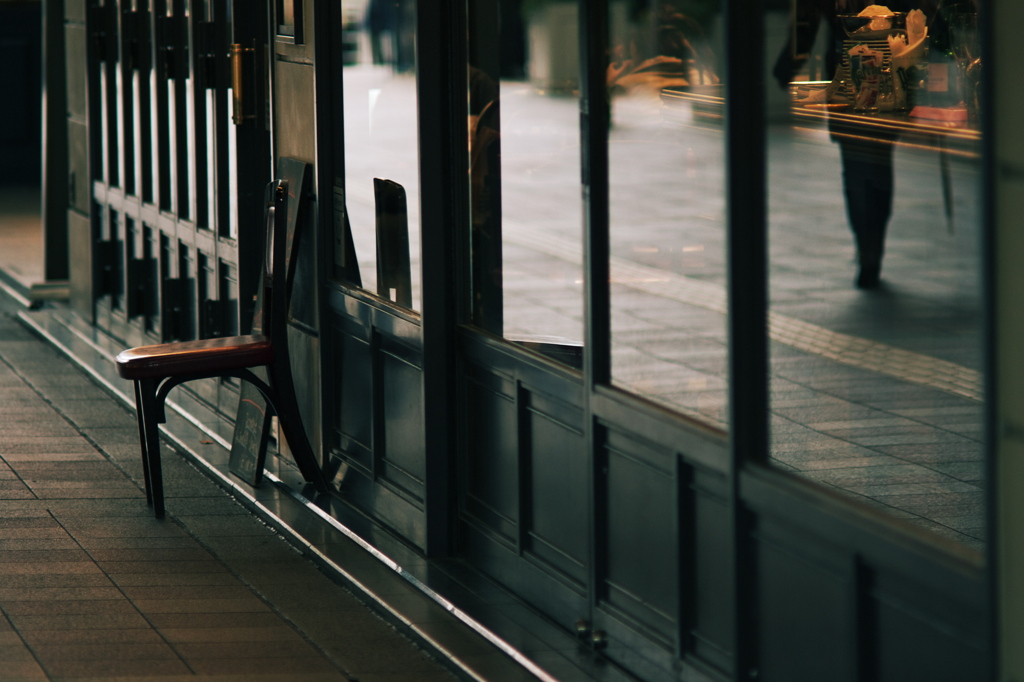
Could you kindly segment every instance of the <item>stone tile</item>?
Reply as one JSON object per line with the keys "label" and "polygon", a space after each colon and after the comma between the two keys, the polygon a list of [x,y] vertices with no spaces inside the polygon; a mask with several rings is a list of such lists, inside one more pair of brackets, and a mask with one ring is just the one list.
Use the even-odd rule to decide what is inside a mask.
{"label": "stone tile", "polygon": [[217,561],[211,560],[207,561],[105,561],[98,564],[103,571],[109,574],[137,573],[160,574],[226,573],[225,567]]}
{"label": "stone tile", "polygon": [[[36,461],[51,459],[57,459],[62,455],[92,455],[96,458],[102,459],[97,450],[83,438],[79,436],[69,437],[29,436],[5,437],[0,433],[0,452],[3,452],[3,459],[10,463],[29,459]],[[27,459],[25,455],[35,455]]]}
{"label": "stone tile", "polygon": [[25,587],[38,589],[45,588],[101,587],[108,587],[113,585],[110,579],[100,571],[91,573],[71,574],[23,574],[15,575],[7,574],[2,577],[2,583],[6,589],[15,589]]}
{"label": "stone tile", "polygon": [[35,564],[55,562],[91,561],[89,555],[83,550],[79,548],[73,549],[42,549],[30,550],[24,549],[18,550],[8,549],[0,553],[0,564],[11,563],[31,563]]}
{"label": "stone tile", "polygon": [[175,647],[182,657],[191,662],[201,659],[225,659],[288,658],[319,657],[320,653],[307,642],[301,639],[292,639],[284,641],[267,640],[263,641],[254,641],[244,640],[203,642],[197,641],[177,642]]}
{"label": "stone tile", "polygon": [[165,550],[191,548],[195,548],[195,540],[186,536],[167,536],[163,537],[80,537],[76,540],[83,547],[92,552],[93,556],[97,556],[96,552],[102,550],[145,550],[149,549],[154,550],[158,549]]}
{"label": "stone tile", "polygon": [[[444,669],[439,669],[432,671],[398,672],[377,673],[371,672],[361,673],[359,677],[360,682],[451,682],[457,679],[454,674]],[[531,678],[538,679],[531,675],[518,678],[508,677],[508,680],[518,679],[527,680]],[[498,677],[489,677],[485,679],[501,682]]]}
{"label": "stone tile", "polygon": [[66,528],[73,536],[86,538],[133,537],[137,538],[148,537],[185,537],[186,533],[171,521],[153,519],[150,515],[141,515],[137,514],[125,518],[104,516],[79,516],[72,518],[62,519]]}
{"label": "stone tile", "polygon": [[9,575],[56,575],[100,573],[100,569],[93,563],[88,561],[77,561],[51,562],[42,564],[13,562],[5,563],[0,563],[0,583],[4,582]]}
{"label": "stone tile", "polygon": [[133,603],[142,611],[148,614],[163,613],[181,613],[204,614],[209,613],[222,614],[257,613],[270,611],[270,607],[265,602],[252,595],[240,598],[179,599],[133,599]]}
{"label": "stone tile", "polygon": [[45,680],[50,679],[46,673],[35,660],[31,661],[4,663],[3,667],[4,675],[8,677],[12,682],[16,680],[24,682],[30,680]]}
{"label": "stone tile", "polygon": [[80,643],[59,642],[33,645],[34,650],[45,666],[50,667],[52,662],[63,661],[75,661],[80,662],[104,660],[129,661],[144,661],[179,660],[179,656],[164,642],[157,639],[156,641],[138,640],[118,642],[100,641]]}
{"label": "stone tile", "polygon": [[163,677],[169,675],[188,675],[192,672],[186,664],[178,659],[122,660],[103,659],[99,660],[62,660],[58,659],[47,663],[47,671],[53,678],[141,678]]}
{"label": "stone tile", "polygon": [[13,450],[5,450],[6,446],[0,446],[0,450],[4,450],[3,459],[12,464],[23,461],[37,461],[41,460],[65,462],[80,461],[106,461],[100,452],[93,450],[89,450],[84,447],[78,447],[71,443],[56,443],[51,447],[44,443],[20,444]]}
{"label": "stone tile", "polygon": [[37,495],[18,481],[16,486],[6,487],[0,486],[0,500],[25,499],[38,499]]}
{"label": "stone tile", "polygon": [[[189,545],[180,547],[162,548],[148,548],[100,549],[94,545],[82,544],[90,549],[90,555],[97,561],[102,563],[113,562],[166,562],[170,563],[179,561],[198,562],[216,561],[215,557],[192,541]],[[171,537],[156,539],[179,540],[189,540],[186,538]]]}
{"label": "stone tile", "polygon": [[152,586],[156,587],[173,586],[229,586],[242,584],[234,575],[226,571],[221,572],[199,573],[158,573],[154,572],[138,573],[124,573],[112,572],[108,574],[111,580],[122,587],[131,586]]}
{"label": "stone tile", "polygon": [[6,605],[10,602],[23,601],[48,601],[59,602],[97,600],[108,600],[123,599],[124,596],[120,589],[111,585],[105,586],[53,587],[26,586],[22,587],[11,587],[6,580],[4,586],[0,588],[0,604]]}
{"label": "stone tile", "polygon": [[5,669],[8,663],[16,664],[35,661],[32,651],[21,642],[6,644],[0,642],[0,661],[2,661]]}
{"label": "stone tile", "polygon": [[190,659],[190,666],[200,675],[222,675],[226,674],[243,675],[267,675],[280,673],[289,674],[334,673],[339,680],[348,680],[334,664],[322,657],[280,658],[254,658],[208,659]]}
{"label": "stone tile", "polygon": [[264,612],[248,612],[241,616],[237,612],[227,613],[163,612],[147,613],[148,620],[158,629],[172,629],[177,630],[188,629],[211,628],[215,629],[226,628],[237,628],[240,622],[244,622],[247,626],[256,628],[281,627],[285,622],[275,613],[267,611]]}
{"label": "stone tile", "polygon": [[928,466],[953,478],[963,481],[980,484],[984,482],[985,474],[984,463],[979,461],[970,461],[968,462],[951,462],[929,463]]}
{"label": "stone tile", "polygon": [[138,628],[146,627],[148,624],[142,616],[135,612],[116,614],[70,614],[48,615],[25,615],[13,616],[11,620],[19,631],[37,630],[92,630]]}
{"label": "stone tile", "polygon": [[150,627],[117,629],[113,628],[77,630],[62,629],[52,630],[28,630],[23,633],[26,641],[33,646],[64,645],[121,644],[130,644],[141,643],[153,645],[160,644],[164,642],[159,633]]}
{"label": "stone tile", "polygon": [[144,586],[122,586],[123,593],[131,600],[179,600],[234,599],[248,599],[253,597],[252,591],[245,585],[239,583],[234,585]]}
{"label": "stone tile", "polygon": [[71,615],[89,615],[119,617],[130,617],[136,615],[137,611],[128,600],[122,597],[117,599],[73,600],[66,601],[46,600],[12,600],[4,604],[4,611],[14,620],[21,616],[50,615],[56,616]]}
{"label": "stone tile", "polygon": [[982,447],[980,443],[964,440],[959,440],[951,442],[876,446],[876,450],[905,460],[919,462],[958,462],[975,460],[980,461],[982,457]]}
{"label": "stone tile", "polygon": [[351,637],[326,647],[328,652],[333,656],[349,671],[358,677],[366,673],[399,672],[405,673],[436,670],[438,664],[423,651],[413,648],[409,641],[395,631],[385,635],[376,633],[371,637],[360,638]]}
{"label": "stone tile", "polygon": [[0,628],[0,646],[23,645],[23,640],[20,634],[12,630],[6,620]]}
{"label": "stone tile", "polygon": [[235,627],[173,628],[161,628],[160,633],[169,641],[175,643],[185,643],[190,642],[208,644],[226,642],[246,642],[251,643],[274,642],[302,642],[306,641],[293,629],[283,624],[278,626],[258,627],[247,627],[240,625]]}

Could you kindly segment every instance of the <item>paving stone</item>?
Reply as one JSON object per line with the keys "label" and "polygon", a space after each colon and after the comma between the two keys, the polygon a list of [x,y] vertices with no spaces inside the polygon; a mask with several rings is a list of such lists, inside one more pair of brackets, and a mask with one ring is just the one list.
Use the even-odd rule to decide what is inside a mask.
{"label": "paving stone", "polygon": [[239,614],[235,612],[226,613],[164,612],[147,613],[147,619],[155,627],[161,630],[166,628],[175,630],[209,628],[236,628],[242,625],[258,628],[276,627],[281,625],[282,621],[279,615],[270,611]]}
{"label": "paving stone", "polygon": [[95,600],[13,600],[4,605],[4,610],[16,625],[20,616],[51,616],[79,615],[121,617],[131,618],[137,615],[137,609],[126,599],[122,597],[117,599]]}
{"label": "paving stone", "polygon": [[330,662],[322,658],[303,657],[299,658],[261,658],[203,659],[189,659],[190,667],[194,668],[197,674],[206,675],[239,674],[243,675],[260,674],[264,675],[282,673],[293,674],[334,673],[340,681],[348,679]]}
{"label": "paving stone", "polygon": [[28,601],[61,602],[123,599],[124,595],[121,590],[113,586],[49,587],[17,587],[11,586],[5,582],[5,586],[0,587],[0,604],[5,604],[9,602]]}
{"label": "paving stone", "polygon": [[195,599],[182,598],[158,599],[133,599],[133,603],[142,611],[147,614],[165,613],[224,614],[246,614],[266,612],[271,608],[264,602],[251,594],[245,597],[237,598],[217,598]]}
{"label": "paving stone", "polygon": [[94,630],[136,628],[146,627],[148,624],[144,618],[136,612],[129,612],[112,614],[75,614],[53,615],[18,615],[11,618],[14,625],[19,631],[36,630]]}
{"label": "paving stone", "polygon": [[46,671],[54,678],[65,678],[71,677],[82,678],[137,678],[141,675],[149,676],[186,675],[192,672],[186,664],[178,659],[116,660],[107,659],[95,660],[67,660],[55,659],[46,663]]}
{"label": "paving stone", "polygon": [[136,586],[151,586],[158,587],[185,586],[238,585],[242,584],[236,576],[226,571],[220,572],[198,573],[161,573],[157,572],[135,573],[128,573],[108,572],[109,579],[121,587]]}

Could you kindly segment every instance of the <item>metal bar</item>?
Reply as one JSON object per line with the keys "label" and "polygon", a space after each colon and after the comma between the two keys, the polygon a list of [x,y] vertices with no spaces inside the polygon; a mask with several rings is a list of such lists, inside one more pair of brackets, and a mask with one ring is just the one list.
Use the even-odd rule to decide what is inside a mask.
{"label": "metal bar", "polygon": [[608,20],[609,10],[608,1],[594,2],[579,0],[580,119],[583,214],[584,282],[584,342],[583,357],[584,383],[584,425],[585,451],[590,460],[587,472],[588,521],[590,540],[589,546],[588,577],[591,613],[585,615],[586,620],[593,621],[601,584],[606,573],[604,546],[606,529],[601,511],[608,495],[600,483],[604,479],[600,471],[604,463],[603,445],[599,440],[591,399],[597,386],[608,384],[611,378],[610,277],[608,142],[610,104],[606,82],[609,35]]}
{"label": "metal bar", "polygon": [[766,460],[768,447],[767,248],[766,223],[766,169],[763,74],[760,68],[750,68],[751,59],[760,65],[764,50],[764,4],[756,0],[724,0],[722,15],[725,19],[726,95],[727,228],[730,371],[729,381],[731,457],[730,492],[733,553],[735,680],[751,680],[757,676],[755,598],[757,566],[751,538],[752,518],[745,510],[740,492],[740,474],[747,462]]}
{"label": "metal bar", "polygon": [[417,74],[420,153],[421,250],[424,419],[426,469],[426,554],[440,557],[453,551],[453,543],[457,401],[456,327],[468,308],[466,243],[471,227],[468,191],[467,69],[466,2],[457,0],[427,0],[418,4],[417,15]]}

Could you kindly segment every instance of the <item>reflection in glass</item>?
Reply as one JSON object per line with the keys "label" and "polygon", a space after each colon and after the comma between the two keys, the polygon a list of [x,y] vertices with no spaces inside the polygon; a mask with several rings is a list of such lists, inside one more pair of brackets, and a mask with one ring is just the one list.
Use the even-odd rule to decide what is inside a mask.
{"label": "reflection in glass", "polygon": [[530,12],[520,13],[519,3],[469,0],[470,35],[468,103],[471,207],[472,313],[474,323],[488,331],[523,344],[571,365],[580,366],[583,331],[583,313],[580,170],[577,22],[575,3],[532,3]]}
{"label": "reflection in glass", "polygon": [[[832,3],[799,0],[795,25],[788,16],[769,17],[767,40],[779,89],[767,94],[773,125],[769,126],[771,408],[773,464],[975,549],[984,544],[982,454],[982,349],[980,267],[981,222],[979,178],[980,132],[962,97],[939,101],[920,75],[928,73],[929,51],[914,50],[910,34],[918,3],[890,2],[890,10],[906,13],[906,25],[882,28],[881,37],[846,34]],[[916,15],[935,38],[941,26],[933,13]],[[905,99],[881,97],[906,86]]]}
{"label": "reflection in glass", "polygon": [[[418,139],[415,43],[416,3],[411,0],[342,0],[343,35],[347,48],[343,67],[345,163],[344,199],[362,287],[396,303],[415,310],[420,306],[420,284],[419,269],[420,247]],[[378,272],[378,263],[386,265]]]}
{"label": "reflection in glass", "polygon": [[717,2],[611,3],[612,21],[608,84],[612,98],[612,126],[609,135],[612,305],[612,373],[614,383],[702,421],[724,428],[727,420],[727,361],[725,268],[723,94],[721,82],[720,9]]}

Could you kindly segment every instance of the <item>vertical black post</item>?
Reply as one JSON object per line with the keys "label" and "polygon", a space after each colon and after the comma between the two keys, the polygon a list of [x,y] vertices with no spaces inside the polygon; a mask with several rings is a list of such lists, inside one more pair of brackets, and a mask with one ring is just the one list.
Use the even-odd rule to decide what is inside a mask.
{"label": "vertical black post", "polygon": [[[1001,274],[996,255],[998,245],[996,233],[998,228],[996,208],[1000,190],[1007,184],[999,176],[995,151],[997,142],[996,115],[996,74],[1009,72],[1012,66],[981,69],[979,125],[981,132],[981,193],[982,203],[981,283],[983,319],[984,397],[985,411],[984,434],[985,526],[988,530],[985,551],[985,567],[987,584],[990,670],[1001,671],[1003,636],[1000,625],[1001,601],[1000,577],[1002,540],[1011,540],[999,524],[999,454],[1001,435],[1001,407],[999,403],[999,354],[997,313],[1000,293],[997,280]],[[982,64],[996,64],[996,27],[994,14],[999,11],[987,3],[980,13],[978,25]],[[1014,295],[1007,290],[1006,295]]]}
{"label": "vertical black post", "polygon": [[[269,26],[269,2],[254,7],[241,0],[225,0],[231,2],[230,27],[228,21],[227,5],[218,3],[215,17],[217,42],[222,58],[216,68],[223,69],[218,79],[216,99],[215,136],[217,166],[215,187],[217,212],[216,219],[220,236],[227,236],[229,218],[229,191],[227,171],[229,164],[235,164],[237,171],[237,204],[239,283],[239,328],[248,331],[253,311],[253,302],[260,280],[260,270],[250,266],[263,261],[265,234],[263,228],[264,190],[272,175],[272,155],[270,123],[260,112],[268,110],[270,74],[263,72],[263,66],[273,64],[273,46],[270,41]],[[233,132],[237,135],[237,151],[234,159],[228,157],[228,135],[232,134],[227,91],[229,66],[225,56],[230,42],[248,46],[256,46],[259,56],[255,61],[259,75],[255,96],[257,119],[235,127]]]}
{"label": "vertical black post", "polygon": [[602,478],[598,470],[604,458],[597,453],[600,446],[590,403],[595,387],[610,382],[610,268],[608,136],[610,117],[610,103],[606,82],[608,38],[608,1],[579,0],[580,85],[580,119],[583,217],[585,346],[584,351],[584,384],[586,452],[590,458],[587,484],[590,509],[590,545],[589,578],[592,615],[595,610],[599,591],[597,587],[605,572],[603,564],[604,530],[603,496],[597,489]]}
{"label": "vertical black post", "polygon": [[421,252],[424,418],[425,422],[427,554],[440,557],[451,552],[455,504],[456,408],[457,392],[456,327],[465,314],[466,243],[470,228],[468,192],[466,24],[465,0],[426,0],[419,3],[417,14],[417,81],[419,97]]}
{"label": "vertical black post", "polygon": [[44,236],[44,280],[49,281],[68,280],[70,275],[67,213],[69,205],[67,112],[64,11],[64,0],[44,0],[42,21],[43,85],[45,95],[43,99],[43,189],[42,212]]}
{"label": "vertical black post", "polygon": [[751,541],[751,520],[740,498],[740,479],[745,463],[765,459],[768,447],[768,405],[766,179],[763,73],[763,3],[756,0],[725,0],[726,98],[727,222],[730,380],[731,500],[734,556],[735,680],[750,680],[757,676],[755,597],[753,588],[757,569]]}

